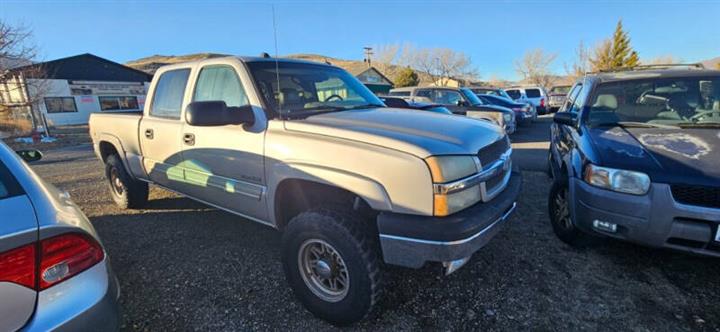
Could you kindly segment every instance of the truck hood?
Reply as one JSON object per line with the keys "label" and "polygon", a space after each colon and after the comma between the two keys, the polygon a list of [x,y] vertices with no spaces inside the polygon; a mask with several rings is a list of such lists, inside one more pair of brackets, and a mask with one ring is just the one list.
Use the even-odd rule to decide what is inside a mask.
{"label": "truck hood", "polygon": [[607,128],[591,128],[589,132],[594,146],[599,154],[603,166],[640,171],[648,174],[654,182],[674,184],[707,185],[713,183],[720,183],[720,170],[717,166],[717,162],[720,158],[720,135],[716,129],[694,128],[674,129],[605,127]]}
{"label": "truck hood", "polygon": [[302,120],[289,120],[284,122],[286,130],[333,137],[371,144],[409,153],[421,158],[437,155],[477,154],[478,150],[502,138],[505,134],[501,128],[488,122],[457,115],[448,115],[424,111],[388,108],[371,108],[373,109],[353,110],[315,115]]}

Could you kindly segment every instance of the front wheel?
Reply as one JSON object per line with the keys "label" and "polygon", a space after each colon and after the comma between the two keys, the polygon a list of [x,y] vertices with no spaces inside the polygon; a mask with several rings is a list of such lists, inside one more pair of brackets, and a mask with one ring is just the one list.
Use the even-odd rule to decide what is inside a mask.
{"label": "front wheel", "polygon": [[287,280],[299,301],[314,315],[333,323],[343,325],[359,321],[368,314],[379,299],[381,291],[380,258],[375,235],[365,227],[364,221],[339,209],[317,208],[302,213],[291,220],[284,233],[282,241],[282,260]]}
{"label": "front wheel", "polygon": [[564,242],[574,247],[585,247],[593,245],[597,243],[597,238],[584,232],[577,228],[573,222],[570,211],[570,206],[568,184],[561,183],[561,179],[556,178],[553,182],[550,192],[548,206],[549,216],[553,230],[557,237]]}

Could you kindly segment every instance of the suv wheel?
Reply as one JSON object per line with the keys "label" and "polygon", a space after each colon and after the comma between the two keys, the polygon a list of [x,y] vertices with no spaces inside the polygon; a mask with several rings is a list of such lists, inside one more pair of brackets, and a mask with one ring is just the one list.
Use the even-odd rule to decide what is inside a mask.
{"label": "suv wheel", "polygon": [[549,216],[553,230],[557,237],[564,242],[575,247],[584,247],[596,244],[597,238],[591,235],[585,233],[576,227],[573,222],[570,212],[569,203],[569,194],[568,185],[556,179],[553,182],[550,192],[548,206]]}
{"label": "suv wheel", "polygon": [[141,208],[147,204],[149,191],[148,184],[145,182],[134,180],[130,177],[120,159],[116,154],[108,156],[105,164],[106,168],[105,171],[106,177],[109,182],[109,187],[111,195],[114,201],[120,208],[127,209]]}
{"label": "suv wheel", "polygon": [[283,235],[282,244],[282,260],[287,280],[299,301],[311,312],[318,317],[336,324],[348,324],[358,321],[367,315],[380,297],[381,289],[380,260],[376,237],[368,228],[365,221],[339,209],[329,208],[315,208],[299,214],[290,221]]}

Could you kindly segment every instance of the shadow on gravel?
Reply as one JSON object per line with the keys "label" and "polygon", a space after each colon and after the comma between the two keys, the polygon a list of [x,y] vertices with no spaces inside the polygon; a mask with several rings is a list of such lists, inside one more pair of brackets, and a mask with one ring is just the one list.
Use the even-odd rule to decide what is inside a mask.
{"label": "shadow on gravel", "polygon": [[145,210],[193,210],[191,211],[215,209],[211,207],[188,198],[178,197],[170,197],[164,198],[150,199],[144,209]]}

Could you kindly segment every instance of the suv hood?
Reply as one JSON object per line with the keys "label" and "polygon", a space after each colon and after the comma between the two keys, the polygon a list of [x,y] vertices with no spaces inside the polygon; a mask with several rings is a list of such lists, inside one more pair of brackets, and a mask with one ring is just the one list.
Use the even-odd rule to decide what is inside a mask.
{"label": "suv hood", "polygon": [[501,128],[485,121],[468,118],[464,116],[442,114],[424,111],[388,108],[371,108],[373,109],[353,110],[314,115],[302,120],[289,120],[284,122],[286,130],[340,138],[376,145],[409,153],[421,158],[425,158],[432,155],[477,154],[480,149],[502,138],[505,134]]}
{"label": "suv hood", "polygon": [[720,183],[720,169],[716,166],[720,157],[720,135],[716,129],[688,128],[680,129],[634,128],[589,128],[593,144],[599,154],[601,166],[640,171],[648,174],[654,182],[674,184],[707,185],[711,183]]}

